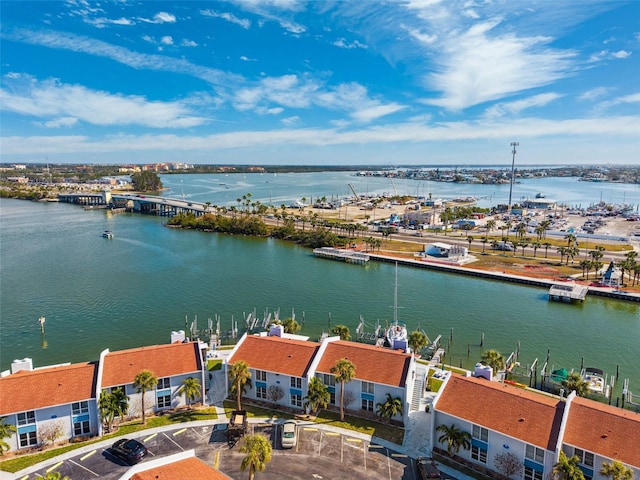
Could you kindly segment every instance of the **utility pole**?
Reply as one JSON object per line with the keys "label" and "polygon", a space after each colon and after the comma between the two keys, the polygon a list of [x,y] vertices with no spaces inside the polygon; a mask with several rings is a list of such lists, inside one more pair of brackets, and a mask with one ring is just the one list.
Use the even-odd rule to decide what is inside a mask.
{"label": "utility pole", "polygon": [[508,213],[509,223],[511,220],[512,198],[512,194],[514,178],[514,167],[515,161],[516,149],[519,145],[519,142],[511,142],[512,152],[512,163],[510,183],[509,200],[508,209]]}

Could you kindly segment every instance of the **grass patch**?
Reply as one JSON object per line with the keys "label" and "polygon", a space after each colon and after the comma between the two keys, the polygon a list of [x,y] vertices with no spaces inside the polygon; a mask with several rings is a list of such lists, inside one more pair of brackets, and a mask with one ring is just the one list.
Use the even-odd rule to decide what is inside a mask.
{"label": "grass patch", "polygon": [[207,368],[210,372],[211,371],[221,370],[222,368],[223,363],[221,359],[210,359],[208,360],[207,361]]}
{"label": "grass patch", "polygon": [[[339,421],[339,413],[325,410],[322,410],[316,417],[309,417],[309,421],[324,425],[329,425],[369,435],[375,436],[399,445],[403,443],[404,429],[391,425],[383,424],[366,419],[349,415],[345,415],[345,422]],[[260,417],[295,418],[296,414],[249,404],[243,404],[242,408],[246,410],[248,417]],[[225,400],[224,405],[225,413],[229,416],[236,406],[234,401]]]}
{"label": "grass patch", "polygon": [[40,452],[28,455],[20,455],[0,463],[0,470],[14,473],[65,453],[82,447],[100,442],[104,440],[125,436],[141,431],[153,428],[170,425],[201,420],[212,420],[217,419],[217,414],[215,408],[204,408],[196,410],[185,410],[166,415],[160,416],[149,417],[145,426],[139,421],[123,424],[122,423],[116,432],[86,441],[70,444],[57,448],[53,448]]}

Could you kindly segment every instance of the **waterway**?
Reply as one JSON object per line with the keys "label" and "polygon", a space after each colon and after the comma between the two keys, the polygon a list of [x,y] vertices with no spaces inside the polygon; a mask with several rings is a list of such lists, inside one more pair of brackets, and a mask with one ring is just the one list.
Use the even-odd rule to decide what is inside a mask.
{"label": "waterway", "polygon": [[[393,317],[394,265],[374,263],[363,267],[314,258],[309,250],[284,242],[165,228],[165,218],[82,209],[74,205],[0,199],[0,369],[8,369],[13,359],[32,357],[36,366],[97,359],[103,348],[114,350],[169,341],[170,331],[184,328],[185,316],[191,321],[197,316],[200,325],[219,314],[223,330],[229,330],[234,319],[242,330],[242,317],[255,309],[259,316],[280,309],[281,318],[289,317],[294,310],[298,322],[305,318],[302,333],[316,340],[330,325],[345,324],[354,332],[361,315],[371,330],[377,321],[383,325]],[[441,334],[451,363],[471,368],[479,359],[484,348],[495,348],[508,355],[520,341],[521,363],[544,360],[549,350],[552,366],[579,369],[581,362],[613,374],[619,369],[619,384],[628,377],[633,391],[640,391],[640,308],[634,303],[591,297],[581,306],[546,301],[546,290],[404,267],[398,268],[398,315],[412,329],[421,327],[432,339]],[[275,205],[306,197],[348,195],[342,184],[347,178],[357,190],[365,191],[365,181],[342,173],[272,175],[268,183],[241,176],[184,175],[163,177],[169,196],[188,195],[195,200],[221,204],[226,196],[231,204],[246,193],[266,204],[270,197]],[[600,192],[591,184],[558,178],[532,184],[531,191],[564,192],[563,201],[586,205],[599,200]],[[599,186],[615,202],[640,202],[639,186]],[[369,179],[370,191],[386,191],[390,183],[385,179]],[[432,193],[443,198],[450,185],[431,184]],[[451,195],[480,195],[467,184]],[[45,335],[41,334],[37,318],[46,316]],[[116,237],[111,240],[100,237],[103,230],[112,230]],[[479,344],[484,332],[484,347]],[[497,190],[505,186],[487,186]]]}

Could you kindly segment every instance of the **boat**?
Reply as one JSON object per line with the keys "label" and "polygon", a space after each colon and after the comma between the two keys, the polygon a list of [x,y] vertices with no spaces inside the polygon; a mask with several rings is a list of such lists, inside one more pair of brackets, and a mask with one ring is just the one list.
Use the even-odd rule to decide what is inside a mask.
{"label": "boat", "polygon": [[108,230],[107,230],[102,233],[102,237],[110,239],[113,239],[114,237],[113,232]]}
{"label": "boat", "polygon": [[536,200],[537,199],[541,199],[546,198],[546,195],[540,192],[535,195]]}
{"label": "boat", "polygon": [[386,341],[388,346],[393,349],[401,349],[407,352],[408,348],[408,337],[406,324],[403,322],[398,320],[397,315],[398,306],[397,305],[397,262],[396,264],[395,281],[394,304],[394,317],[390,325],[385,332]]}
{"label": "boat", "polygon": [[589,389],[592,392],[606,395],[608,390],[605,379],[603,371],[599,369],[590,367],[586,368],[582,371],[582,379],[586,382]]}

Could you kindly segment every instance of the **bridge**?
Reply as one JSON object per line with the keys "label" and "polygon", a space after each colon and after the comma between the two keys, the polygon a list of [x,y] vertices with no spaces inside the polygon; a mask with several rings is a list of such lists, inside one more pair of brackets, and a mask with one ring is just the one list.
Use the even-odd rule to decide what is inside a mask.
{"label": "bridge", "polygon": [[108,191],[103,192],[58,194],[58,200],[62,202],[93,207],[102,207],[125,208],[126,210],[139,213],[173,217],[178,214],[189,213],[200,216],[208,212],[209,205],[203,203],[187,200],[138,194],[115,194]]}

